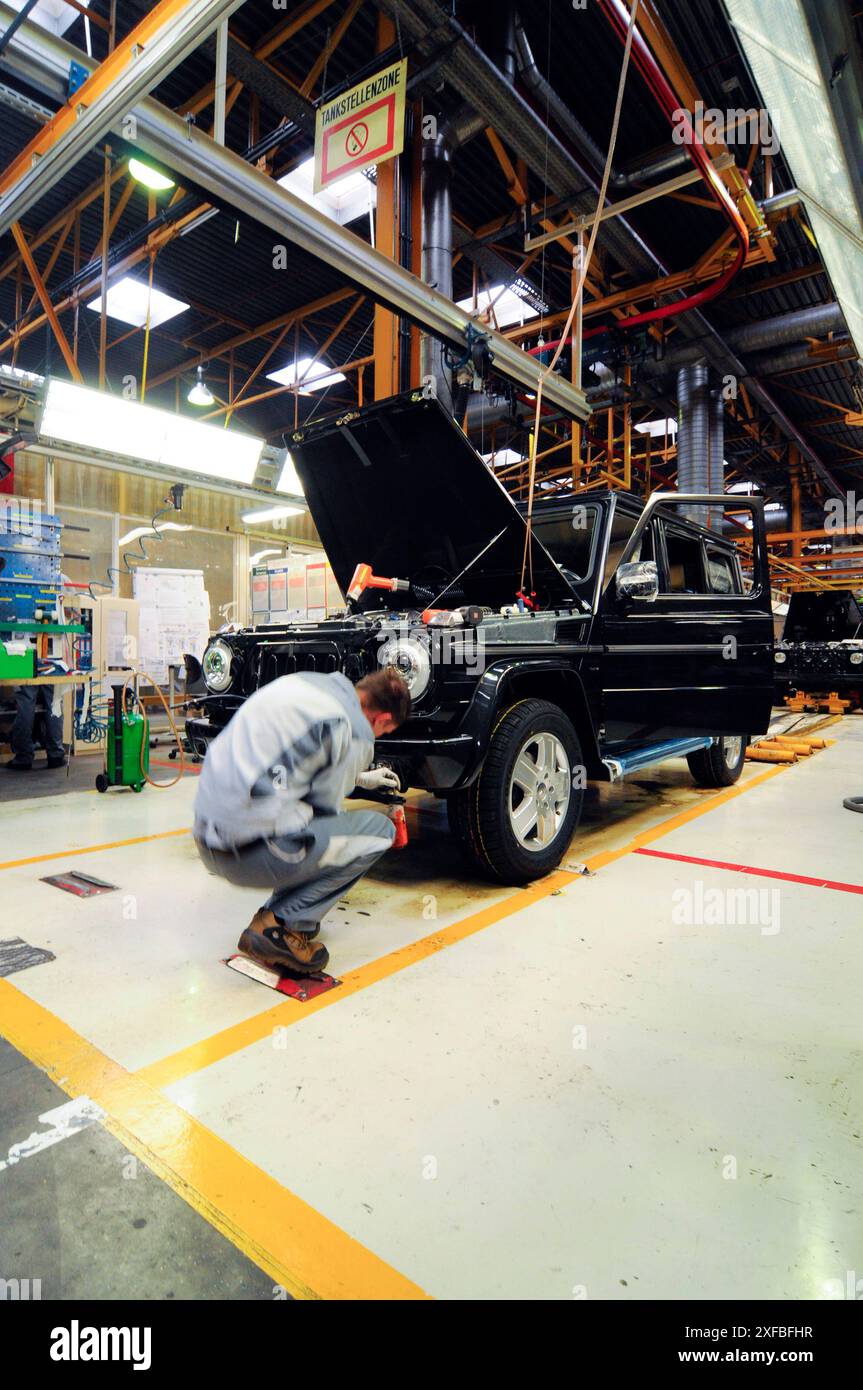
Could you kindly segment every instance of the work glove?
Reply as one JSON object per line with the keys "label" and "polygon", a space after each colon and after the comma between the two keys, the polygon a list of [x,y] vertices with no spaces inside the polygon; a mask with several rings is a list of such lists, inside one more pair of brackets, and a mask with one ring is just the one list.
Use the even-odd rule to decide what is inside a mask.
{"label": "work glove", "polygon": [[357,780],[357,788],[365,790],[396,792],[400,791],[400,780],[397,774],[389,767],[371,768],[360,774]]}

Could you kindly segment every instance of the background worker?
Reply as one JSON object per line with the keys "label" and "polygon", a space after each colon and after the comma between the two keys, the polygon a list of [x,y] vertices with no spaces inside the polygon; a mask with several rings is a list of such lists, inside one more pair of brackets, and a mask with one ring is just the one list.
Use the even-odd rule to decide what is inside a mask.
{"label": "background worker", "polygon": [[66,764],[65,749],[62,739],[63,727],[62,715],[53,714],[54,688],[50,685],[19,687],[15,690],[16,714],[10,733],[10,740],[13,756],[5,765],[9,771],[33,771],[35,751],[33,737],[35,717],[38,709],[43,713],[43,736],[47,757],[46,764],[37,764],[51,769],[63,768]]}
{"label": "background worker", "polygon": [[8,771],[31,771],[34,767],[34,725],[37,712],[42,714],[42,740],[45,746],[47,762],[37,764],[37,768],[58,769],[66,766],[65,748],[63,742],[63,715],[54,712],[54,685],[18,686],[15,690],[16,714],[9,736],[13,757],[4,764]]}
{"label": "background worker", "polygon": [[391,844],[395,833],[390,817],[378,811],[342,812],[341,803],[351,790],[399,790],[398,776],[389,769],[371,769],[375,739],[395,730],[409,717],[412,700],[399,672],[388,668],[364,677],[355,686],[341,674],[304,673],[282,677],[266,685],[246,700],[208,749],[196,794],[194,834],[200,857],[208,869],[238,886],[270,889],[270,896],[240,936],[239,950],[271,966],[309,973],[324,970],[330,956],[325,946],[316,942],[321,920],[347,889],[366,873]]}

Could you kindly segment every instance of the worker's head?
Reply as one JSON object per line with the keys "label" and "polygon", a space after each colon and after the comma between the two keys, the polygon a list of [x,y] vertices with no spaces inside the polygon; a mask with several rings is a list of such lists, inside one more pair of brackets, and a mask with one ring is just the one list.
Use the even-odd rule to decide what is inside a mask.
{"label": "worker's head", "polygon": [[411,696],[403,678],[395,667],[387,667],[363,677],[355,686],[365,716],[377,738],[394,731],[409,718],[411,711]]}

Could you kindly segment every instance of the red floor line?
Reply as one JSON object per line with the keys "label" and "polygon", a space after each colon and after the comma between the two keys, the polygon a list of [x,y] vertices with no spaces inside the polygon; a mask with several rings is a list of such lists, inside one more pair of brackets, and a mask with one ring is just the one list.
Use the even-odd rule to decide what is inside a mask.
{"label": "red floor line", "polygon": [[634,852],[642,855],[744,873],[752,875],[788,881],[805,885],[858,894],[863,894],[863,885],[771,870],[747,865],[661,851],[640,848]]}

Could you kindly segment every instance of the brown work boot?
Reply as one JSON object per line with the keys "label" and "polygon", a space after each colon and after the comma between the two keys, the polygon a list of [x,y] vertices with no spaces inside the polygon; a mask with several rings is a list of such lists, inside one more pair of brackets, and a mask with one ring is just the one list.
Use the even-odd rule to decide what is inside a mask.
{"label": "brown work boot", "polygon": [[329,953],[324,945],[312,945],[312,934],[290,930],[280,923],[273,913],[265,909],[260,909],[240,937],[238,948],[242,953],[273,968],[311,974],[323,971],[328,963]]}

